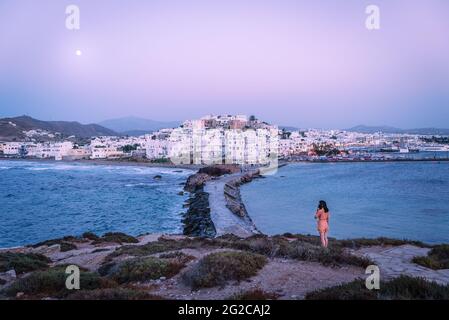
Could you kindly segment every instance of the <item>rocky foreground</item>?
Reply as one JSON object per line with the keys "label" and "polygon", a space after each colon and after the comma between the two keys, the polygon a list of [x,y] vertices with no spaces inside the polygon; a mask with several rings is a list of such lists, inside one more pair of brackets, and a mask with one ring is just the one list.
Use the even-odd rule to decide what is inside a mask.
{"label": "rocky foreground", "polygon": [[[363,299],[388,298],[449,299],[449,277],[446,270],[418,269],[440,274],[439,284],[415,278],[412,269],[404,268],[401,274],[390,274],[386,292],[371,292],[364,287],[365,269],[369,264],[378,263],[382,272],[388,269],[388,262],[375,262],[369,257],[387,250],[405,251],[421,249],[420,255],[435,249],[420,243],[386,239],[331,240],[329,249],[321,249],[318,237],[286,234],[272,237],[257,235],[244,238],[228,235],[212,238],[189,237],[182,235],[144,235],[136,238],[119,233],[110,233],[100,237],[88,232],[80,237],[68,237],[48,241],[27,247],[0,251],[0,298],[5,299],[303,299],[321,299],[352,298]],[[81,271],[81,290],[68,290],[65,286],[66,276],[65,270],[68,265],[78,265]],[[402,260],[402,266],[415,265],[410,257]],[[410,292],[422,292],[421,296],[410,296]],[[396,287],[409,294],[404,296]],[[343,286],[345,296],[338,291]]]}

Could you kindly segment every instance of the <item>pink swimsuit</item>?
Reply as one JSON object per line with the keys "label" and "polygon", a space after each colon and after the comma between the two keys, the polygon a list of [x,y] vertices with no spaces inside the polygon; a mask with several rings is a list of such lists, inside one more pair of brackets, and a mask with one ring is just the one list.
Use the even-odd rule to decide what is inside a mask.
{"label": "pink swimsuit", "polygon": [[316,216],[318,220],[318,224],[317,228],[320,234],[321,233],[328,232],[329,230],[329,223],[328,225],[329,220],[329,216],[330,216],[329,212],[326,213],[325,211],[321,209],[322,210],[318,210],[315,215]]}

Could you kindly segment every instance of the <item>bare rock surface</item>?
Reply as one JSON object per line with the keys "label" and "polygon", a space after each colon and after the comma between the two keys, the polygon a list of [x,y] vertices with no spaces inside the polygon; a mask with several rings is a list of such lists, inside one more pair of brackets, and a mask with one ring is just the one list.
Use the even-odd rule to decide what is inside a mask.
{"label": "bare rock surface", "polygon": [[433,270],[419,265],[412,262],[412,259],[417,256],[426,256],[430,250],[429,248],[423,248],[411,245],[400,245],[402,246],[390,247],[381,247],[377,246],[373,247],[366,247],[353,251],[354,254],[367,257],[373,261],[380,267],[381,277],[388,279],[397,277],[401,275],[407,275],[413,277],[421,277],[427,280],[436,282],[444,285],[449,284],[449,269],[443,270]]}

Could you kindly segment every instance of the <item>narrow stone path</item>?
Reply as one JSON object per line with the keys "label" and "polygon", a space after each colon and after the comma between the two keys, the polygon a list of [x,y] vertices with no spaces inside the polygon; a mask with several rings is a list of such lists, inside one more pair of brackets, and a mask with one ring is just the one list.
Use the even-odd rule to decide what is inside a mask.
{"label": "narrow stone path", "polygon": [[237,173],[224,176],[218,179],[208,181],[203,190],[209,194],[209,202],[211,218],[216,228],[217,236],[228,234],[234,234],[237,236],[245,238],[257,233],[255,226],[240,218],[233,213],[227,208],[224,190],[225,184],[241,175],[241,173]]}
{"label": "narrow stone path", "polygon": [[389,279],[397,277],[401,275],[406,275],[414,277],[420,277],[445,285],[449,284],[449,269],[441,270],[433,270],[419,265],[412,262],[412,259],[416,256],[426,256],[430,250],[429,248],[423,248],[410,245],[401,245],[403,246],[391,247],[366,247],[353,251],[354,254],[367,257],[373,261],[379,266],[382,278]]}

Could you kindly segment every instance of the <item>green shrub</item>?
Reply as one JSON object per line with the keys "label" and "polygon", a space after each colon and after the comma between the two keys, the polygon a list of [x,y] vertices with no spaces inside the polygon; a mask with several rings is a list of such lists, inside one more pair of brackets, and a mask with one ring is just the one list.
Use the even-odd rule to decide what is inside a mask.
{"label": "green shrub", "polygon": [[100,238],[97,235],[91,232],[86,232],[82,234],[82,236],[85,240],[86,239],[93,241],[97,240]]}
{"label": "green shrub", "polygon": [[412,262],[425,267],[428,268],[435,270],[443,269],[439,261],[435,259],[428,256],[417,256],[419,257],[414,257],[412,260]]}
{"label": "green shrub", "polygon": [[[380,237],[372,239],[364,238],[359,238],[338,240],[334,238],[330,237],[329,240],[329,245],[336,246],[357,249],[357,248],[369,246],[396,246],[408,244],[413,245],[420,247],[431,247],[423,242],[418,241],[403,239],[395,239],[384,237]],[[320,245],[320,240],[319,236],[285,233],[283,236],[287,238],[293,238],[305,242],[316,245]]]}
{"label": "green shrub", "polygon": [[219,247],[216,241],[212,239],[194,238],[193,239],[189,238],[178,240],[172,240],[160,238],[158,241],[150,242],[144,245],[124,246],[118,248],[106,258],[106,261],[109,261],[116,257],[123,255],[127,255],[131,256],[140,257],[147,256],[159,253],[189,248],[193,249],[198,248],[214,248]]}
{"label": "green shrub", "polygon": [[[23,292],[25,295],[40,296],[64,297],[72,292],[67,289],[65,284],[68,274],[65,273],[65,266],[59,266],[43,271],[36,271],[25,277],[17,280],[10,286],[5,289],[6,296],[14,296],[19,292]],[[102,280],[97,273],[87,272],[83,270],[80,270],[80,287],[84,290],[89,290],[109,286],[110,282]]]}
{"label": "green shrub", "polygon": [[190,255],[187,255],[180,251],[173,251],[175,252],[164,253],[159,256],[160,259],[168,259],[173,261],[178,262],[182,264],[185,264],[195,259],[196,258]]}
{"label": "green shrub", "polygon": [[67,252],[72,250],[76,250],[77,248],[77,246],[72,243],[65,242],[61,242],[60,245],[60,251],[63,252]]}
{"label": "green shrub", "polygon": [[398,246],[408,244],[420,247],[428,247],[430,246],[419,241],[408,240],[406,239],[402,240],[383,237],[371,239],[361,238],[342,240],[330,240],[330,244],[332,243],[344,247],[348,247],[356,249],[361,247],[372,246]]}
{"label": "green shrub", "polygon": [[433,282],[428,281],[422,278],[416,278],[405,276],[401,276],[386,283],[382,288],[381,284],[380,297],[381,299],[422,300],[449,300],[449,285],[444,286]]}
{"label": "green shrub", "polygon": [[81,290],[69,295],[66,299],[69,300],[161,300],[162,298],[151,294],[142,290],[134,288],[118,288],[112,288],[89,290]]}
{"label": "green shrub", "polygon": [[352,265],[365,267],[373,263],[369,259],[358,257],[347,252],[343,246],[337,245],[332,245],[327,249],[323,249],[313,236],[295,236],[295,240],[292,241],[283,236],[277,236],[269,237],[265,235],[256,235],[243,239],[237,237],[232,235],[225,235],[214,239],[196,238],[188,238],[180,240],[171,240],[163,239],[140,246],[124,246],[119,248],[106,258],[106,262],[111,261],[115,257],[122,255],[139,256],[146,256],[158,253],[189,248],[193,249],[204,248],[214,249],[217,248],[227,248],[250,252],[264,255],[268,257],[276,257],[309,261],[319,262],[325,265]]}
{"label": "green shrub", "polygon": [[449,286],[440,285],[434,282],[427,281],[421,278],[416,278],[405,276],[401,276],[390,281],[380,283],[380,290],[367,290],[364,280],[358,280],[337,286],[324,289],[306,294],[306,299],[313,300],[397,300],[445,300],[449,299]]}
{"label": "green shrub", "polygon": [[227,300],[275,300],[280,296],[275,293],[266,292],[259,288],[258,288],[246,291],[233,295]]}
{"label": "green shrub", "polygon": [[5,272],[14,269],[18,275],[20,274],[36,270],[43,269],[47,268],[51,260],[44,256],[39,254],[31,253],[21,253],[5,252],[0,254],[0,272]]}
{"label": "green shrub", "polygon": [[184,264],[173,260],[165,259],[161,259],[154,257],[147,257],[143,258],[136,258],[127,260],[108,267],[107,270],[102,270],[103,273],[106,272],[108,276],[120,283],[124,283],[140,281],[153,280],[163,277],[169,278],[175,275],[185,266]]}
{"label": "green shrub", "polygon": [[315,244],[314,238],[306,236],[302,237],[296,236],[296,240],[290,241],[285,237],[281,236],[268,237],[263,235],[257,235],[248,238],[231,242],[225,245],[236,249],[248,251],[264,255],[270,257],[276,257],[309,261],[319,262],[325,265],[339,266],[340,265],[353,265],[362,267],[366,267],[373,263],[368,259],[352,255],[345,251],[343,247],[337,246],[331,246],[328,248],[322,248],[319,244]]}
{"label": "green shrub", "polygon": [[120,244],[125,243],[139,243],[138,239],[132,236],[119,232],[110,232],[105,234],[100,238],[96,239],[93,243],[95,245],[103,243],[116,243]]}
{"label": "green shrub", "polygon": [[157,241],[155,242],[151,242],[147,244],[140,246],[124,246],[115,250],[115,252],[111,254],[111,257],[114,257],[122,255],[141,256],[146,256],[151,255],[157,253],[180,249],[181,245],[180,243],[173,241]]}
{"label": "green shrub", "polygon": [[415,257],[413,260],[414,263],[436,270],[443,269],[449,269],[449,245],[443,244],[444,245],[439,245],[430,250],[427,256],[421,257]]}
{"label": "green shrub", "polygon": [[227,281],[232,280],[240,281],[251,277],[257,274],[258,271],[263,268],[267,261],[266,257],[261,255],[247,252],[225,251],[210,254],[201,259],[193,268],[184,274],[183,280],[194,289],[205,287],[212,287],[225,285]]}
{"label": "green shrub", "polygon": [[305,297],[306,300],[373,300],[377,299],[376,291],[372,290],[371,291],[366,288],[364,280],[355,280],[355,281],[336,286],[323,289],[308,293]]}
{"label": "green shrub", "polygon": [[83,242],[85,241],[81,238],[72,236],[66,236],[66,237],[48,240],[32,245],[31,246],[31,247],[36,248],[43,246],[52,246],[58,244],[60,245],[60,250],[61,252],[65,252],[78,249],[76,248],[78,247],[72,243],[75,242]]}

